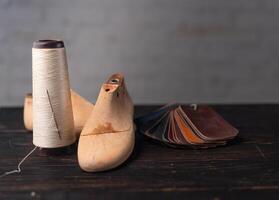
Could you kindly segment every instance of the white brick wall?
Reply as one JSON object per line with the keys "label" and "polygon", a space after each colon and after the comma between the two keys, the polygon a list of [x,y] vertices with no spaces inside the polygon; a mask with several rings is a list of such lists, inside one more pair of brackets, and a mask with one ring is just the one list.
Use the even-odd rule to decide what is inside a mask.
{"label": "white brick wall", "polygon": [[123,72],[126,76],[128,87],[133,98],[136,103],[163,103],[174,100],[181,102],[236,102],[279,102],[279,92],[276,87],[279,83],[279,0],[236,0],[232,1],[216,0],[86,0],[0,0],[0,106],[7,105],[21,105],[26,92],[31,92],[31,48],[33,40],[45,38],[62,38],[66,43],[72,87],[84,96],[95,102],[101,83],[111,74],[115,72]]}

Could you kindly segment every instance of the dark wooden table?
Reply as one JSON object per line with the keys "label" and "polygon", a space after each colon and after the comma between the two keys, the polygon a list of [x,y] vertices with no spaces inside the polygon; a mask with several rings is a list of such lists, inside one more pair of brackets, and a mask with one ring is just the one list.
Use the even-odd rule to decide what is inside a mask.
{"label": "dark wooden table", "polygon": [[[136,150],[131,158],[123,166],[111,171],[91,174],[81,171],[78,165],[76,155],[59,157],[39,157],[36,152],[22,165],[22,173],[0,178],[0,199],[15,199],[19,198],[34,199],[81,199],[90,197],[92,199],[155,199],[212,199],[216,200],[223,199],[279,199],[279,105],[219,105],[213,107],[226,119],[240,130],[240,136],[233,143],[228,146],[205,150],[173,149],[155,144],[139,136],[137,140]],[[33,148],[32,139],[32,133],[25,131],[23,127],[22,116],[22,108],[0,108],[0,172],[15,169],[19,161]],[[155,106],[136,106],[136,116],[153,110]]]}

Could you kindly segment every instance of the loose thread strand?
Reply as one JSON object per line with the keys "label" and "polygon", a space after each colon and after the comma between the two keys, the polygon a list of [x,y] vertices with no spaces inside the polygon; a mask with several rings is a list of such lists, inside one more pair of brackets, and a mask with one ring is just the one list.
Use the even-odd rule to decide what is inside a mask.
{"label": "loose thread strand", "polygon": [[26,159],[37,149],[37,146],[35,146],[21,161],[19,163],[16,170],[11,170],[13,171],[4,172],[1,176],[0,174],[0,178],[1,178],[14,173],[20,173],[21,171],[21,166]]}

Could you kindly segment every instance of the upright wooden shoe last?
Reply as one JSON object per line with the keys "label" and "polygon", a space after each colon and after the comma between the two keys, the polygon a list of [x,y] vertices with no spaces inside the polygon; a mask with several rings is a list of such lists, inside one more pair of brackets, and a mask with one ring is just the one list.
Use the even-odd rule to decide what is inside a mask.
{"label": "upright wooden shoe last", "polygon": [[34,130],[33,129],[33,102],[32,93],[28,93],[25,97],[24,102],[23,119],[25,128],[30,131]]}
{"label": "upright wooden shoe last", "polygon": [[[73,112],[75,133],[78,135],[81,133],[82,128],[83,128],[86,121],[90,115],[94,107],[94,105],[85,99],[75,92],[76,91],[71,90],[71,99]],[[32,94],[28,94],[25,96],[24,107],[24,117],[23,115],[24,120],[24,124],[26,129],[32,131],[33,129],[33,107],[32,109],[33,103]]]}
{"label": "upright wooden shoe last", "polygon": [[97,101],[93,110],[81,133],[78,146],[78,161],[81,168],[85,171],[90,172],[94,172],[108,170],[118,166],[128,158],[133,150],[135,139],[135,129],[133,121],[133,117],[134,109],[132,101],[126,89],[124,78],[121,74],[113,74],[102,86]]}

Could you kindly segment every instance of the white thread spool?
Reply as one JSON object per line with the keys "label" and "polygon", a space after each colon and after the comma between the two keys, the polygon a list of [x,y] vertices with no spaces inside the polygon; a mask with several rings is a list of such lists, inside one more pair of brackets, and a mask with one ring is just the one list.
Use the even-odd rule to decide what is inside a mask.
{"label": "white thread spool", "polygon": [[33,43],[32,54],[32,65],[33,87],[33,145],[43,148],[52,148],[65,147],[75,143],[76,139],[74,131],[73,112],[71,102],[68,69],[65,50],[63,41],[55,40],[40,40]]}

